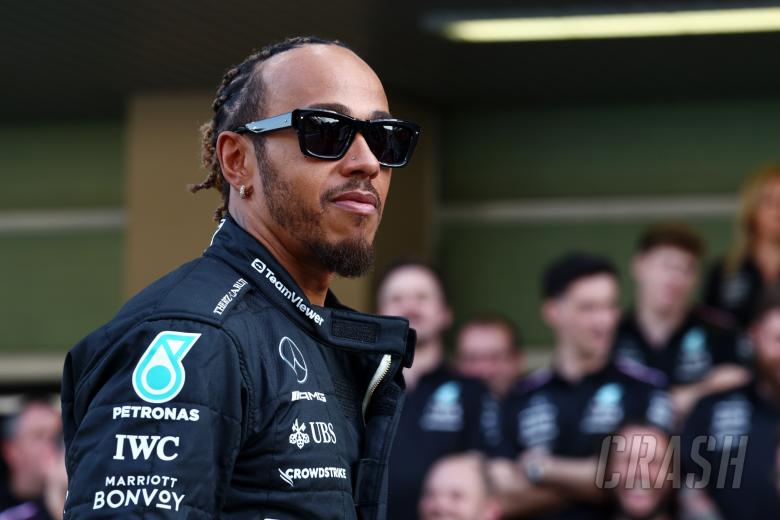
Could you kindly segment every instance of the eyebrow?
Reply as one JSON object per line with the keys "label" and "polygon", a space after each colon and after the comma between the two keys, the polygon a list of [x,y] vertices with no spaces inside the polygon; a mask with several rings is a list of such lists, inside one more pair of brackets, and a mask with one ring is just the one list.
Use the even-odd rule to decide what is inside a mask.
{"label": "eyebrow", "polygon": [[[307,108],[318,109],[316,108],[330,110],[352,117],[354,117],[351,110],[346,106],[340,103],[316,103],[308,106]],[[381,110],[376,110],[371,113],[370,118],[371,120],[378,119],[392,119],[393,117],[389,112]]]}

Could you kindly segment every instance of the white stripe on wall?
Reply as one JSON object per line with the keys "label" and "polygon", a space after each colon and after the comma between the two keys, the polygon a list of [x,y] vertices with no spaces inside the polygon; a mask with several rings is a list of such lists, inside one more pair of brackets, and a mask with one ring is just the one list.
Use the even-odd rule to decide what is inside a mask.
{"label": "white stripe on wall", "polygon": [[552,199],[528,201],[501,201],[482,204],[450,205],[440,207],[437,216],[440,222],[512,222],[516,223],[548,221],[615,220],[629,218],[680,218],[700,216],[709,217],[733,216],[737,207],[736,196],[698,196],[688,197],[670,196],[668,197],[636,198],[572,199]]}
{"label": "white stripe on wall", "polygon": [[56,232],[122,230],[125,224],[125,218],[123,209],[109,208],[101,209],[81,209],[0,211],[0,234],[39,232]]}

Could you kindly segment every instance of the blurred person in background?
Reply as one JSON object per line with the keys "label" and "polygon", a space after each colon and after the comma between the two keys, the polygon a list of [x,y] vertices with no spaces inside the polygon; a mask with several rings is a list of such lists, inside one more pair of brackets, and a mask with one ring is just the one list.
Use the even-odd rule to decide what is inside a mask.
{"label": "blurred person in background", "polygon": [[485,412],[484,404],[490,400],[489,390],[477,380],[466,378],[450,369],[445,362],[444,332],[451,326],[453,319],[441,274],[432,266],[417,260],[401,260],[388,268],[378,279],[377,292],[377,310],[380,315],[406,317],[417,335],[414,362],[411,367],[404,369],[407,395],[390,458],[389,515],[390,519],[411,520],[417,517],[419,499],[425,475],[434,462],[444,456],[465,451],[490,449],[491,432],[501,425],[485,423],[495,416]]}
{"label": "blurred person in background", "polygon": [[760,296],[749,332],[755,351],[755,378],[748,384],[704,398],[692,411],[685,426],[682,440],[684,473],[688,474],[682,503],[686,512],[695,510],[702,514],[702,504],[706,503],[699,495],[705,495],[711,505],[711,514],[727,519],[751,519],[775,517],[780,509],[780,495],[776,483],[778,472],[778,433],[780,426],[780,288],[774,287]]}
{"label": "blurred person in background", "polygon": [[609,492],[614,510],[612,518],[616,520],[671,520],[676,518],[677,507],[675,486],[679,483],[679,476],[673,463],[672,450],[677,449],[671,443],[670,433],[652,425],[629,422],[621,427],[613,436],[607,440],[609,449],[606,464],[605,487]]}
{"label": "blurred person in background", "polygon": [[482,380],[498,400],[503,400],[525,369],[524,363],[525,359],[521,348],[519,335],[515,326],[508,318],[497,314],[486,314],[470,319],[459,328],[456,339],[456,368],[464,375]]}
{"label": "blurred person in background", "polygon": [[548,266],[543,279],[543,318],[553,331],[554,347],[552,367],[536,371],[521,381],[516,392],[509,396],[504,410],[505,438],[503,454],[508,459],[494,462],[491,467],[497,484],[505,513],[513,517],[569,519],[604,518],[609,514],[606,492],[595,485],[602,439],[615,432],[624,421],[637,420],[669,429],[672,422],[672,413],[667,394],[657,386],[664,377],[653,370],[637,364],[625,369],[611,362],[611,349],[619,316],[618,300],[619,288],[615,267],[606,259],[588,254],[572,253],[556,259]]}
{"label": "blurred person in background", "polygon": [[765,287],[776,285],[780,282],[780,165],[771,165],[760,170],[746,180],[740,193],[734,240],[730,250],[725,257],[712,266],[706,280],[703,293],[704,304],[717,311],[730,325],[740,328],[746,327],[751,320],[756,301]]}
{"label": "blurred person in background", "polygon": [[483,454],[476,452],[467,452],[460,454],[446,456],[435,463],[430,469],[425,480],[419,508],[419,519],[424,520],[499,520],[501,516],[500,506],[495,494],[495,490],[488,472],[488,462]]}
{"label": "blurred person in background", "polygon": [[651,226],[640,236],[631,271],[635,285],[634,306],[625,313],[619,325],[615,348],[615,357],[620,361],[633,361],[660,371],[666,376],[672,401],[678,420],[681,421],[699,399],[709,394],[744,384],[751,377],[737,354],[737,334],[709,321],[692,307],[691,296],[698,280],[704,249],[703,241],[692,229],[681,223],[667,222]]}
{"label": "blurred person in background", "polygon": [[45,401],[39,400],[31,400],[24,405],[18,413],[7,418],[3,424],[2,455],[8,469],[8,475],[5,489],[0,489],[0,520],[52,520],[61,519],[67,487],[67,476],[65,468],[62,440],[62,424],[59,411]]}

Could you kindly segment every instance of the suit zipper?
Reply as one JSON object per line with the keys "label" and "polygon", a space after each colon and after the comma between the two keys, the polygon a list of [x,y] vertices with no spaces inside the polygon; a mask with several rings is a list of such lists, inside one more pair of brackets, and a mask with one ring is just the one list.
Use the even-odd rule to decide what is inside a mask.
{"label": "suit zipper", "polygon": [[375,391],[385,376],[387,375],[391,368],[392,358],[390,354],[384,354],[368,386],[362,405],[363,417],[365,421],[365,415],[372,396]]}

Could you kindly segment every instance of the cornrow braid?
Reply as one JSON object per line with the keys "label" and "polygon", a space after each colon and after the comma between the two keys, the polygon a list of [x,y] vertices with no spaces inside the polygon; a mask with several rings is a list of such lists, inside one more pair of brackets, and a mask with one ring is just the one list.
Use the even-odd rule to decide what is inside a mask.
{"label": "cornrow braid", "polygon": [[[258,72],[261,64],[272,57],[292,49],[311,44],[336,45],[347,48],[345,44],[337,40],[329,40],[311,36],[290,38],[267,46],[249,56],[240,64],[229,69],[224,75],[216,93],[212,106],[214,113],[213,119],[201,126],[202,146],[202,165],[209,173],[201,183],[189,185],[188,189],[193,193],[206,189],[215,188],[221,193],[222,203],[214,212],[214,219],[218,221],[227,215],[230,190],[230,186],[225,179],[216,152],[216,141],[220,133],[251,121],[264,113],[262,105],[264,87],[261,76]],[[262,141],[254,138],[253,143],[258,157],[262,152]]]}

